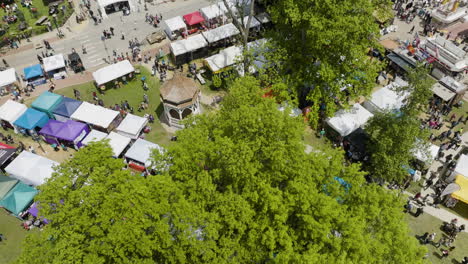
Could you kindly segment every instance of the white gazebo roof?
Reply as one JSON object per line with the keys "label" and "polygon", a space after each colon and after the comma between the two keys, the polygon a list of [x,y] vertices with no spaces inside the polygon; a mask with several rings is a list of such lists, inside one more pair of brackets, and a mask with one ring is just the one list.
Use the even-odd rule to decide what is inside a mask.
{"label": "white gazebo roof", "polygon": [[124,155],[125,158],[128,158],[139,162],[146,165],[144,166],[148,168],[151,164],[151,159],[152,150],[157,148],[160,152],[163,149],[158,145],[154,143],[141,139],[137,139],[127,152]]}
{"label": "white gazebo roof", "polygon": [[224,25],[208,31],[202,32],[202,34],[210,44],[218,41],[224,39],[231,37],[240,33],[238,29],[231,23]]}
{"label": "white gazebo roof", "polygon": [[171,18],[164,21],[167,27],[171,32],[179,30],[187,28],[186,27],[186,25],[182,17],[183,16],[177,16],[172,18]]}
{"label": "white gazebo roof", "polygon": [[119,114],[119,112],[99,106],[91,104],[87,102],[83,102],[72,115],[71,118],[80,121],[107,129],[110,125],[117,117]]}
{"label": "white gazebo roof", "polygon": [[[258,27],[262,24],[253,16],[252,15],[252,19],[251,19],[249,28]],[[246,27],[248,20],[249,16],[245,16],[243,20],[242,21],[243,26]],[[239,21],[240,23],[240,19],[238,19]]]}
{"label": "white gazebo roof", "polygon": [[7,100],[1,107],[0,105],[0,120],[4,120],[12,124],[28,109],[25,105],[11,100]]}
{"label": "white gazebo roof", "polygon": [[178,56],[189,52],[192,52],[207,46],[208,44],[204,37],[200,34],[196,35],[194,35],[185,39],[180,40],[173,42],[170,44],[172,52],[174,56]]}
{"label": "white gazebo roof", "polygon": [[105,133],[97,130],[92,129],[88,135],[83,139],[81,143],[84,145],[87,145],[92,142],[96,142],[102,140],[107,137],[108,134]]}
{"label": "white gazebo roof", "polygon": [[124,60],[124,61],[109,65],[94,72],[93,73],[94,80],[96,81],[97,85],[101,85],[121,77],[126,75],[132,72],[134,72],[134,68],[128,60]]}
{"label": "white gazebo roof", "polygon": [[138,138],[140,133],[146,125],[148,122],[147,118],[142,117],[130,114],[127,114],[127,115],[116,129],[116,132],[120,134],[133,139],[137,139]]}
{"label": "white gazebo roof", "polygon": [[227,14],[227,9],[222,1],[217,3],[206,7],[201,8],[200,11],[203,16],[208,20],[216,18],[225,14],[226,12]]}
{"label": "white gazebo roof", "polygon": [[131,139],[127,137],[114,132],[110,132],[106,139],[109,139],[109,143],[112,149],[114,154],[113,156],[117,158],[130,143]]}
{"label": "white gazebo roof", "polygon": [[338,111],[334,117],[327,119],[327,123],[336,131],[342,136],[344,137],[350,134],[360,127],[364,125],[373,115],[373,114],[360,105],[356,103],[351,109],[347,110],[343,110]]}
{"label": "white gazebo roof", "polygon": [[64,54],[59,54],[52,56],[43,58],[43,67],[45,72],[49,72],[58,69],[65,68],[65,61],[63,55]]}
{"label": "white gazebo roof", "polygon": [[204,60],[208,63],[208,65],[213,72],[216,72],[226,67],[233,65],[240,56],[242,56],[242,47],[235,46],[231,46],[231,47],[225,49],[221,51],[217,54],[209,57]]}
{"label": "white gazebo roof", "polygon": [[6,70],[0,72],[0,87],[2,87],[13,83],[16,82],[17,78],[16,77],[16,73],[14,68],[10,68]]}
{"label": "white gazebo roof", "polygon": [[464,175],[462,176],[468,177],[468,155],[462,154],[459,158],[457,162],[457,164],[454,170],[454,173],[457,174]]}
{"label": "white gazebo roof", "polygon": [[38,155],[32,153],[27,151],[22,151],[4,170],[12,177],[22,181],[26,184],[36,186],[42,185],[46,179],[51,177],[51,176],[54,171],[53,166],[59,165],[59,163]]}

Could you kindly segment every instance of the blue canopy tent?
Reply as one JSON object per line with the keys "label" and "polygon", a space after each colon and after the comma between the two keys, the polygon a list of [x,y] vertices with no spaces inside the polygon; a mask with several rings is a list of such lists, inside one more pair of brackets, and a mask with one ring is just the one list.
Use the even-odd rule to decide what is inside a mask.
{"label": "blue canopy tent", "polygon": [[8,193],[0,202],[0,205],[17,216],[23,211],[32,203],[34,198],[38,191],[34,188],[27,185],[19,181]]}
{"label": "blue canopy tent", "polygon": [[52,114],[53,114],[56,120],[62,121],[64,122],[68,120],[71,120],[70,117],[79,107],[82,103],[83,102],[79,101],[67,97],[63,97],[62,101],[52,110]]}
{"label": "blue canopy tent", "polygon": [[25,79],[29,82],[36,84],[34,85],[39,85],[44,83],[46,82],[44,78],[40,78],[44,76],[44,74],[42,68],[40,64],[38,64],[25,68],[24,69],[24,73]]}
{"label": "blue canopy tent", "polygon": [[[19,127],[22,133],[27,134],[28,130],[33,130],[37,128],[42,128],[48,122],[49,118],[46,114],[37,110],[30,108],[28,109],[27,109],[25,113],[18,118],[14,123],[15,126]],[[22,131],[25,130],[27,131]]]}

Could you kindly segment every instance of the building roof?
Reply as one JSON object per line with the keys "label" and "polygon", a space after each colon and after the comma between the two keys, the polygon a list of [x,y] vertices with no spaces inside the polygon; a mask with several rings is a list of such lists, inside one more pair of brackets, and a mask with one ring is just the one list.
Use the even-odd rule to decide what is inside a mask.
{"label": "building roof", "polygon": [[177,104],[177,105],[193,98],[199,90],[198,84],[192,79],[181,75],[175,75],[172,79],[166,82],[160,89],[161,96],[163,100],[171,102]]}

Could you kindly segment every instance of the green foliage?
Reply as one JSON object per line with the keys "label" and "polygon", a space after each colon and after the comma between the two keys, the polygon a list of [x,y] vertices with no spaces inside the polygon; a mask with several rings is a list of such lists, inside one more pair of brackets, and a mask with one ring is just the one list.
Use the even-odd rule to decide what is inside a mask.
{"label": "green foliage", "polygon": [[[342,152],[331,150],[319,153],[306,154],[301,139],[304,126],[299,118],[292,118],[287,113],[279,112],[274,100],[261,98],[262,91],[258,81],[252,77],[237,79],[230,88],[230,93],[224,100],[221,110],[207,115],[193,117],[187,124],[187,128],[178,132],[177,144],[170,146],[166,158],[156,157],[157,162],[163,161],[172,164],[163,174],[173,179],[184,191],[185,197],[192,203],[200,205],[211,221],[205,224],[205,241],[215,242],[205,249],[212,253],[191,257],[192,262],[199,262],[202,256],[208,263],[260,263],[271,261],[282,263],[420,263],[424,252],[417,244],[416,240],[408,236],[408,228],[403,222],[400,199],[392,193],[382,191],[381,187],[365,184],[363,174],[357,165],[345,166]],[[351,186],[348,191],[333,178],[339,176]]]}
{"label": "green foliage", "polygon": [[19,21],[24,22],[22,21],[26,21],[24,14],[20,9],[16,9],[16,11],[15,12],[17,17]]}
{"label": "green foliage", "polygon": [[420,63],[416,68],[410,70],[408,74],[408,79],[409,85],[405,87],[399,87],[398,90],[401,93],[408,93],[410,94],[405,101],[405,106],[401,109],[404,113],[411,116],[416,117],[421,113],[419,112],[426,110],[427,105],[429,101],[433,94],[432,90],[435,80],[429,76],[429,69]]}
{"label": "green foliage", "polygon": [[417,139],[427,138],[427,131],[420,128],[420,123],[416,118],[403,114],[398,116],[393,113],[385,112],[387,113],[376,113],[369,121],[366,127],[366,131],[370,137],[368,144],[368,149],[371,154],[369,170],[372,177],[379,178],[389,181],[395,181],[401,183],[404,181],[408,174],[406,170],[402,166],[409,166],[410,162],[414,157],[412,151],[416,147],[424,151],[425,146],[417,143]]}
{"label": "green foliage", "polygon": [[[301,97],[318,105],[322,104],[327,105],[323,115],[332,116],[342,103],[360,96],[366,96],[371,92],[377,73],[383,68],[383,63],[371,58],[367,55],[370,47],[377,46],[375,37],[379,34],[377,25],[372,14],[377,5],[389,5],[389,1],[348,0],[340,1],[312,0],[279,0],[269,8],[272,19],[275,24],[275,31],[271,33],[272,43],[276,46],[269,59],[276,62],[280,69],[279,76],[289,75],[290,87],[296,87],[296,93]],[[310,114],[318,116],[319,108],[315,106]],[[348,85],[348,95],[339,90]],[[309,92],[303,95],[304,87],[312,87]]]}
{"label": "green foliage", "polygon": [[217,89],[221,88],[222,84],[222,80],[218,74],[214,74],[212,77],[213,87],[214,85],[215,89]]}

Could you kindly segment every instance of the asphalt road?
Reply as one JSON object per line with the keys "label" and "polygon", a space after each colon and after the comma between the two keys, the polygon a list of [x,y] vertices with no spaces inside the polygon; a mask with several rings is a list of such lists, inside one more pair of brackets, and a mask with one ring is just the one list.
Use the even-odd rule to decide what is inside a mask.
{"label": "asphalt road", "polygon": [[[183,15],[197,10],[212,3],[207,0],[180,0],[155,5],[147,4],[148,11],[144,11],[144,6],[138,3],[138,0],[134,0],[137,11],[123,17],[121,12],[110,14],[107,18],[103,19],[101,24],[95,25],[91,19],[71,29],[73,31],[62,30],[65,34],[65,38],[51,42],[51,45],[55,52],[55,54],[62,53],[66,56],[70,53],[73,47],[79,53],[83,61],[84,65],[87,69],[97,68],[106,64],[104,59],[112,55],[114,50],[119,54],[130,51],[128,40],[137,38],[140,42],[149,34],[157,30],[157,29],[145,22],[145,13],[154,14],[161,14],[164,20],[179,15]],[[15,67],[18,73],[22,73],[24,67],[38,63],[37,55],[46,50],[33,48],[16,54],[5,57],[11,67]],[[108,29],[113,26],[115,36],[103,42],[101,38],[103,30]],[[97,1],[91,1],[91,8],[97,16]],[[85,46],[87,53],[82,55],[82,45]],[[120,40],[121,32],[125,34],[125,40]],[[40,40],[36,40],[34,44],[40,43]],[[73,15],[70,19],[75,19]]]}

